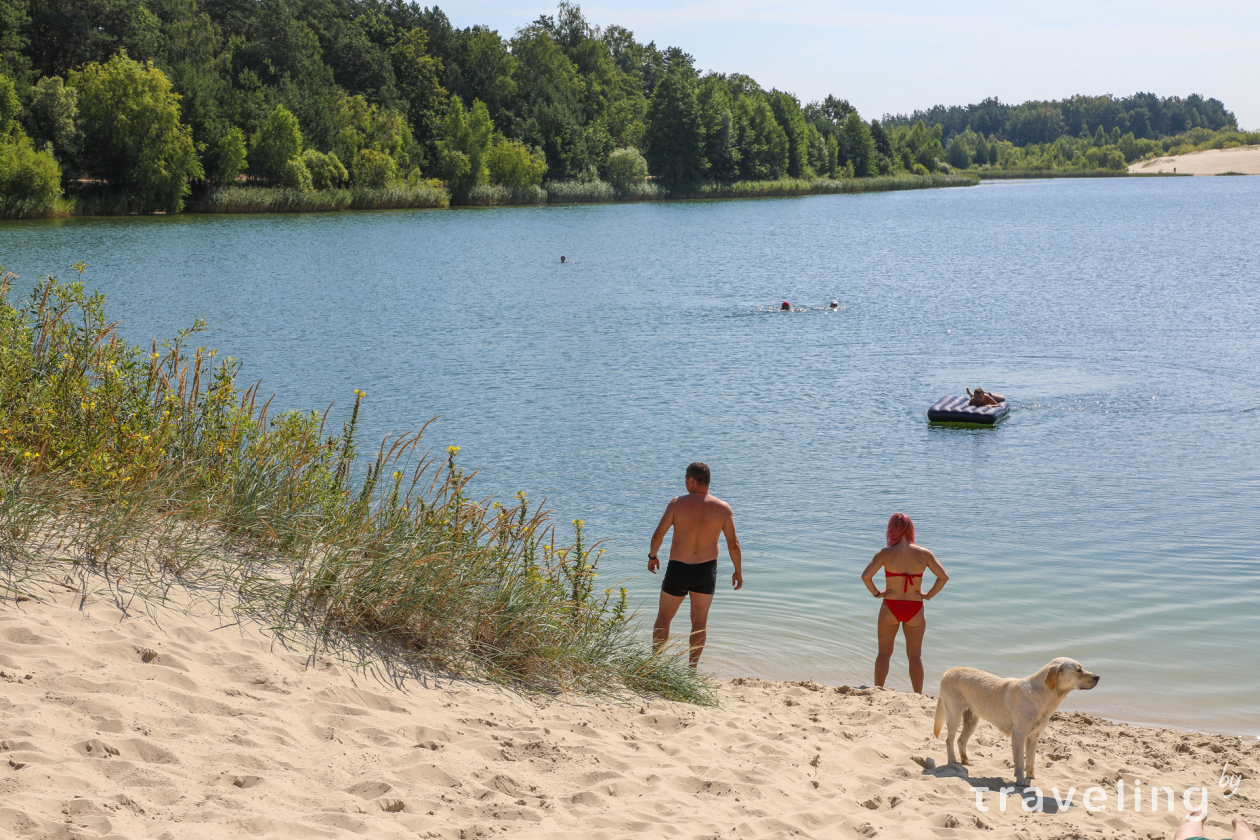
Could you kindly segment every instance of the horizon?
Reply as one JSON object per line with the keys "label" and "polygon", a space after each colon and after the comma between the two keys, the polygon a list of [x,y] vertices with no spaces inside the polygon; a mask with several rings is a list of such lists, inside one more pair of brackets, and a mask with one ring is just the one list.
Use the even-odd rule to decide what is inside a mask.
{"label": "horizon", "polygon": [[[1022,10],[987,2],[958,16],[944,16],[919,0],[900,10],[875,10],[861,3],[824,4],[815,0],[794,0],[772,6],[747,0],[719,3],[703,0],[676,7],[658,0],[578,4],[591,26],[621,25],[633,31],[639,42],[654,41],[660,49],[675,45],[693,56],[700,71],[747,73],[763,87],[793,92],[804,104],[832,94],[850,102],[866,120],[941,106],[965,106],[993,96],[1008,104],[1110,94],[1119,98],[1146,91],[1164,97],[1196,94],[1221,100],[1244,131],[1260,129],[1260,92],[1247,82],[1260,74],[1260,55],[1252,47],[1260,35],[1260,6],[1220,0],[1197,9],[1185,25],[1186,12],[1170,3],[1140,4],[1134,0],[1114,0],[1106,5],[1071,3],[1051,9]],[[485,24],[506,39],[541,15],[555,15],[556,3],[523,4],[506,0],[483,0],[442,9],[457,28]]]}

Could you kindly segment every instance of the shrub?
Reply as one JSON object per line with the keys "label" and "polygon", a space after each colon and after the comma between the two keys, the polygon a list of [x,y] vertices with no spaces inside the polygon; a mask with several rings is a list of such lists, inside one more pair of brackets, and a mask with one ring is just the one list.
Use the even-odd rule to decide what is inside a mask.
{"label": "shrub", "polygon": [[302,157],[310,176],[314,189],[321,190],[341,185],[348,180],[348,172],[334,153],[325,154],[313,149],[308,149]]}
{"label": "shrub", "polygon": [[393,158],[383,152],[368,148],[358,150],[354,164],[354,182],[356,186],[377,189],[389,187],[397,177],[397,165]]}
{"label": "shrub", "polygon": [[915,175],[925,176],[930,174],[927,168],[922,163],[914,163],[912,171]]}
{"label": "shrub", "polygon": [[78,125],[77,91],[73,88],[66,86],[61,76],[42,77],[32,89],[30,104],[26,114],[26,120],[28,131],[37,147],[47,144],[52,146],[53,152],[64,168],[71,168],[71,164],[78,159],[81,141]]}
{"label": "shrub", "polygon": [[646,182],[648,174],[647,162],[637,149],[627,147],[614,150],[610,155],[607,166],[609,183],[616,189],[624,192]]}
{"label": "shrub", "polygon": [[61,196],[61,170],[56,160],[47,151],[36,151],[29,138],[19,132],[8,138],[0,138],[0,218],[19,218],[51,215],[58,207]]}
{"label": "shrub", "polygon": [[302,158],[298,157],[290,160],[286,163],[279,184],[282,188],[296,190],[305,192],[313,190],[312,178]]}
{"label": "shrub", "polygon": [[548,168],[541,150],[532,151],[520,142],[500,137],[486,155],[486,164],[490,182],[517,189],[531,187],[540,184]]}

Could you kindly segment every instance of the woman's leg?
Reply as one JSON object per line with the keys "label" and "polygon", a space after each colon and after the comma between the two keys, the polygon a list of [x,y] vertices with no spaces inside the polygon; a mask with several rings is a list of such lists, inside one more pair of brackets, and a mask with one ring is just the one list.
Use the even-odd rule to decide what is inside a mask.
{"label": "woman's leg", "polygon": [[876,659],[874,680],[876,686],[883,687],[886,680],[899,624],[886,605],[881,605],[878,621],[878,654]]}
{"label": "woman's leg", "polygon": [[1251,828],[1247,821],[1240,817],[1235,817],[1233,821],[1234,832],[1232,836],[1232,840],[1257,840],[1257,835]]}
{"label": "woman's leg", "polygon": [[917,693],[922,694],[924,677],[924,668],[921,656],[923,640],[926,628],[925,614],[922,609],[917,615],[904,625],[904,632],[910,677],[913,689]]}
{"label": "woman's leg", "polygon": [[1187,819],[1178,829],[1174,836],[1173,840],[1187,840],[1187,838],[1200,837],[1204,836],[1204,822],[1207,816],[1206,809],[1190,815]]}

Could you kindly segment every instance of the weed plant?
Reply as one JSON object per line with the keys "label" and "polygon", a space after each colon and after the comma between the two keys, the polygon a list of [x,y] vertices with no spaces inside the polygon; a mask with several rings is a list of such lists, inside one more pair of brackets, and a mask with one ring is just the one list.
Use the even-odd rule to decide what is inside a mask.
{"label": "weed plant", "polygon": [[571,180],[545,182],[544,186],[549,204],[597,203],[614,201],[616,192],[612,185],[600,180],[583,181]]}
{"label": "weed plant", "polygon": [[535,205],[548,203],[548,192],[539,186],[515,188],[500,184],[479,184],[470,188],[459,204],[469,206]]}
{"label": "weed plant", "polygon": [[472,498],[454,446],[437,459],[419,454],[422,431],[385,444],[366,464],[355,457],[362,392],[339,433],[326,435],[324,414],[291,411],[272,415],[255,386],[242,391],[235,386],[237,363],[190,342],[205,326],[198,321],[168,342],[143,349],[126,345],[104,313],[104,296],[84,293],[81,263],[75,283],[41,277],[26,300],[10,303],[12,273],[0,278],[0,590],[14,597],[39,597],[39,592],[93,576],[146,598],[160,598],[172,583],[230,594],[235,607],[259,616],[280,638],[370,649],[389,660],[546,691],[649,692],[694,703],[713,703],[712,689],[674,650],[656,653],[630,629],[625,590],[600,589],[595,581],[602,551],[588,543],[581,521],[574,521],[573,541],[565,546],[548,514],[519,494],[511,505]]}

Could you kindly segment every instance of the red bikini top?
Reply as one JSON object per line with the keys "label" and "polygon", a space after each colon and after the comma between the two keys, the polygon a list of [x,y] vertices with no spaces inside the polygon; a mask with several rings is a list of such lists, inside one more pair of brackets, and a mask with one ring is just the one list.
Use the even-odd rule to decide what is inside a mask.
{"label": "red bikini top", "polygon": [[906,573],[892,573],[885,570],[886,579],[893,577],[902,577],[906,579],[904,582],[903,593],[908,591],[910,581],[915,578],[921,578],[923,573],[912,574]]}

